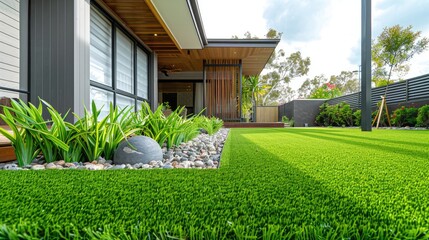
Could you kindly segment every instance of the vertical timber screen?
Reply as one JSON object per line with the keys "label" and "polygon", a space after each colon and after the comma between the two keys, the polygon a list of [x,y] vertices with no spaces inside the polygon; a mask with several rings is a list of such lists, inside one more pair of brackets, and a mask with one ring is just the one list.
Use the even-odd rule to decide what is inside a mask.
{"label": "vertical timber screen", "polygon": [[220,118],[225,121],[232,122],[240,121],[241,117],[241,62],[238,60],[210,60],[204,62],[204,73],[205,93],[206,115]]}

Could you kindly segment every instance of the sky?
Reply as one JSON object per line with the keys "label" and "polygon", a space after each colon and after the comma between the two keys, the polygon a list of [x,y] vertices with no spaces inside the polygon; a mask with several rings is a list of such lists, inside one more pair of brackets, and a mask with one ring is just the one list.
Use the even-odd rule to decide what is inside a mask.
{"label": "sky", "polygon": [[[278,47],[285,50],[288,55],[299,50],[303,57],[310,57],[311,61],[310,71],[307,77],[311,78],[317,75],[323,74],[328,77],[332,75],[337,75],[342,71],[354,71],[359,69],[360,61],[361,15],[361,0],[213,0],[198,0],[204,26],[207,38],[230,38],[234,35],[242,37],[247,30],[262,39],[267,32],[271,28],[283,33],[281,41]],[[414,31],[422,31],[422,36],[429,37],[429,0],[372,0],[372,39],[374,39],[382,32],[383,28],[398,24],[404,27],[412,25]],[[429,50],[421,54],[414,56],[410,62],[410,71],[405,78],[418,76],[429,73]],[[292,83],[292,87],[298,89],[304,79],[299,79]]]}

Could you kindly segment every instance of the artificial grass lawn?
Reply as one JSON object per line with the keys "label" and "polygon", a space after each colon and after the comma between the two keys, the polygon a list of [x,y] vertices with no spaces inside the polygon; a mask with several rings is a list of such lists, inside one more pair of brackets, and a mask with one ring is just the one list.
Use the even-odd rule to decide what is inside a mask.
{"label": "artificial grass lawn", "polygon": [[270,239],[349,238],[353,239],[374,238],[428,238],[429,214],[429,131],[381,130],[362,132],[358,129],[303,128],[299,129],[231,129],[221,160],[221,168],[217,170],[188,170],[184,169],[143,171],[139,170],[95,171],[54,170],[40,171],[0,171],[0,223],[6,225],[0,231],[0,238],[17,234],[39,238],[116,238],[147,239],[176,237],[188,239],[232,239],[257,238]]}

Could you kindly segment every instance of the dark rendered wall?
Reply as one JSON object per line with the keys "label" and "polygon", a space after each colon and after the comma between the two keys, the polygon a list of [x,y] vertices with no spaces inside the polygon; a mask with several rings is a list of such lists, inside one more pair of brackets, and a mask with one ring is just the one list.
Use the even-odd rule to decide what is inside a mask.
{"label": "dark rendered wall", "polygon": [[327,100],[311,99],[304,99],[302,100],[294,100],[290,102],[283,105],[279,106],[279,121],[281,121],[281,117],[285,115],[290,119],[293,118],[295,122],[295,127],[315,126],[315,119],[319,112],[319,107]]}
{"label": "dark rendered wall", "polygon": [[[31,102],[38,103],[38,96],[52,104],[58,111],[64,113],[71,109],[73,110],[74,98],[74,25],[73,17],[74,5],[72,0],[31,0],[29,14],[30,48],[30,72],[29,70],[30,84]],[[69,113],[68,120],[72,121],[72,115]]]}

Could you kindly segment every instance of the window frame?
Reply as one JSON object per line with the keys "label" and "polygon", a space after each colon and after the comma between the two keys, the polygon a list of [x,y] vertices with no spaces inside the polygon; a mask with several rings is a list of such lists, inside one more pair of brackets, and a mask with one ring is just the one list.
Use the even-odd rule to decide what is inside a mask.
{"label": "window frame", "polygon": [[[134,99],[134,109],[136,112],[138,108],[137,105],[139,101],[151,103],[150,99],[151,99],[152,94],[150,90],[152,88],[153,70],[152,71],[153,65],[153,55],[151,51],[148,47],[143,44],[133,36],[117,21],[112,17],[101,7],[93,1],[91,1],[91,6],[100,14],[105,17],[107,21],[109,21],[111,25],[112,57],[111,61],[112,65],[111,71],[112,81],[112,85],[110,86],[94,81],[90,79],[90,87],[94,87],[99,89],[113,93],[113,102],[114,106],[117,106],[117,95],[120,95]],[[116,54],[117,48],[117,31],[121,31],[132,43],[133,51],[132,49],[133,61],[133,80],[134,88],[132,93],[122,90],[117,88],[117,58]],[[146,54],[148,59],[147,64],[147,76],[148,82],[146,91],[147,93],[147,99],[139,96],[138,94],[137,69],[137,52],[139,48]]]}

